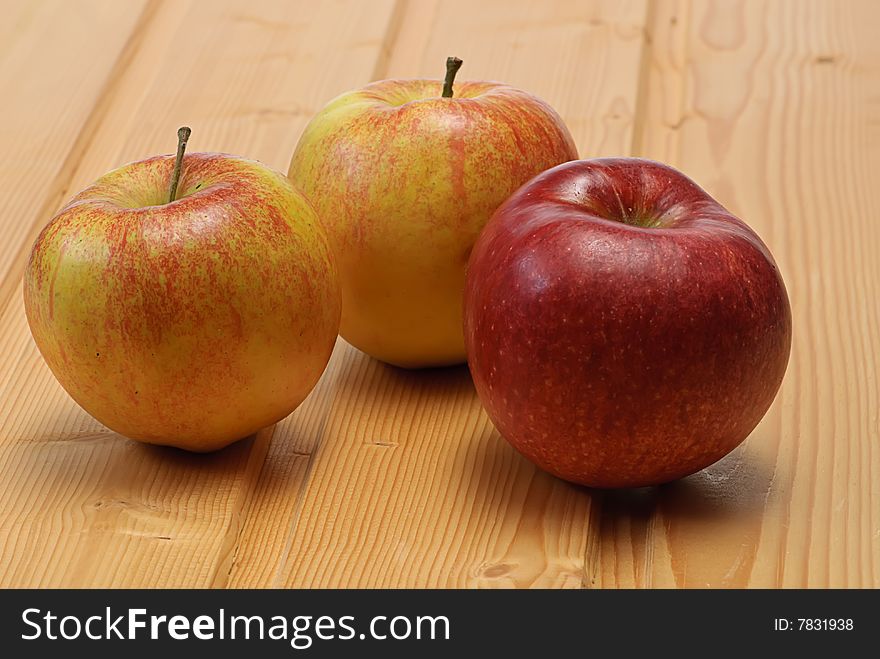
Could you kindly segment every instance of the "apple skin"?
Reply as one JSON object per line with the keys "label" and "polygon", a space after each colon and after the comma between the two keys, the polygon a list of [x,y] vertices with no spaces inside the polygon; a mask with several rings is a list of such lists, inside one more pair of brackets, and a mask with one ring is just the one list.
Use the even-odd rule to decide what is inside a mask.
{"label": "apple skin", "polygon": [[318,113],[306,128],[293,155],[289,171],[290,180],[312,201],[337,253],[343,291],[342,336],[357,348],[382,361],[409,368],[451,365],[465,361],[461,313],[466,263],[475,240],[494,210],[519,186],[546,168],[577,158],[577,150],[564,123],[550,106],[524,91],[496,82],[456,82],[453,98],[441,98],[441,80],[384,80],[338,97]]}
{"label": "apple skin", "polygon": [[637,159],[598,159],[561,164],[529,181],[498,209],[477,242],[470,259],[466,285],[464,322],[469,362],[478,395],[500,433],[529,460],[558,477],[584,485],[606,488],[657,485],[698,471],[723,457],[747,437],[771,405],[786,370],[791,344],[791,312],[785,288],[774,259],[756,234],[683,174],[660,163]]}
{"label": "apple skin", "polygon": [[107,174],[72,199],[45,227],[33,247],[24,279],[25,309],[33,337],[52,372],[77,403],[104,425],[132,439],[202,452],[219,449],[285,417],[307,396],[323,372],[335,342],[342,308],[337,271],[329,245],[311,206],[284,176],[256,162],[224,154],[198,153],[185,156],[177,201],[166,203],[174,157],[161,156],[126,165]]}

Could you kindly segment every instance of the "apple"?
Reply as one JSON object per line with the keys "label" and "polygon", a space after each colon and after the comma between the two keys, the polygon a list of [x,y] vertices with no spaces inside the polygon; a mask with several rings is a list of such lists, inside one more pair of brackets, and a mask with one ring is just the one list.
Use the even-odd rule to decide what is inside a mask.
{"label": "apple", "polygon": [[542,170],[577,157],[576,147],[562,120],[548,104],[523,91],[499,82],[466,82],[452,86],[461,60],[449,58],[446,80],[383,80],[339,96],[318,113],[305,128],[288,169],[291,180],[311,200],[326,227],[339,264],[343,295],[341,335],[350,343],[377,359],[399,366],[412,368],[449,365],[466,361],[461,314],[465,269],[474,241],[494,210],[517,188]]}
{"label": "apple", "polygon": [[464,321],[469,363],[478,394],[500,434],[533,463],[557,476],[579,484],[607,488],[661,484],[695,472],[722,458],[746,438],[769,408],[786,370],[791,344],[791,312],[784,284],[770,252],[755,233],[683,174],[663,164],[642,159],[600,159],[565,163],[538,176],[516,191],[495,213],[474,247],[467,274]]}
{"label": "apple", "polygon": [[189,129],[181,129],[178,156],[159,156],[125,165],[103,176],[72,199],[45,227],[34,244],[24,278],[24,305],[33,337],[51,371],[74,400],[101,423],[131,439],[199,451],[215,450],[286,417],[306,397],[325,368],[335,342],[341,310],[341,292],[330,246],[311,206],[284,176],[254,161],[219,153],[183,154]]}

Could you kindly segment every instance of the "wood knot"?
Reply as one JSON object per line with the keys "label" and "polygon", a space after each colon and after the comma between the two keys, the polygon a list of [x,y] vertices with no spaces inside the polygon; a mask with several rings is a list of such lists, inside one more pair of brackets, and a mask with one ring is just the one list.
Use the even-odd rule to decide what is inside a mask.
{"label": "wood knot", "polygon": [[483,566],[481,573],[482,576],[488,578],[493,579],[502,577],[510,573],[516,566],[508,563],[497,563]]}

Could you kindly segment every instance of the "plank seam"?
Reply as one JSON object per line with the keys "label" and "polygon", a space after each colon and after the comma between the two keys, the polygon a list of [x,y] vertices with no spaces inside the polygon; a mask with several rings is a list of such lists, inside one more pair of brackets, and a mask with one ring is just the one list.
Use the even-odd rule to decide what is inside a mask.
{"label": "plank seam", "polygon": [[[283,576],[290,554],[299,524],[301,512],[315,462],[315,457],[324,443],[324,431],[322,430],[318,437],[314,450],[309,453],[306,469],[299,487],[297,495],[297,501],[285,542],[284,548],[271,582],[271,588],[278,588],[282,587]],[[328,418],[332,411],[328,410]]]}
{"label": "plank seam", "polygon": [[[636,91],[635,107],[632,120],[630,151],[629,156],[639,156],[643,148],[643,137],[641,128],[646,116],[649,92],[650,72],[657,12],[656,0],[646,0]],[[583,560],[581,588],[601,587],[602,563],[602,536],[601,529],[605,516],[604,503],[604,495],[597,492],[591,493],[590,514]],[[648,541],[653,530],[650,525],[648,531]]]}
{"label": "plank seam", "polygon": [[645,23],[642,30],[642,44],[640,56],[636,92],[636,100],[632,123],[632,130],[630,150],[630,156],[639,156],[643,153],[644,145],[643,125],[647,111],[649,93],[651,58],[652,60],[656,15],[657,11],[656,0],[646,0]]}
{"label": "plank seam", "polygon": [[226,588],[237,560],[242,534],[251,511],[254,495],[259,486],[260,479],[272,439],[278,424],[257,432],[248,454],[247,463],[243,477],[243,492],[238,497],[225,532],[220,542],[220,547],[217,555],[219,559],[214,566],[214,572],[209,583],[212,588]]}
{"label": "plank seam", "polygon": [[388,24],[379,49],[379,53],[370,77],[370,81],[376,81],[387,77],[390,59],[398,40],[403,22],[403,17],[407,12],[408,0],[396,0],[388,21]]}

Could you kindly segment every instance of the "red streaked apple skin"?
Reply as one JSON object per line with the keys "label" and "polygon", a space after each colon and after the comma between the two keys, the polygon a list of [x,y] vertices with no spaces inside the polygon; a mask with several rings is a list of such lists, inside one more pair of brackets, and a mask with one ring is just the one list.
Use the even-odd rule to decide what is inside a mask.
{"label": "red streaked apple skin", "polygon": [[578,157],[575,145],[562,119],[548,104],[522,90],[497,82],[456,82],[454,98],[441,98],[441,80],[383,80],[337,97],[318,113],[304,130],[290,164],[289,177],[315,206],[337,256],[344,295],[340,334],[351,344],[377,359],[406,368],[445,366],[466,361],[461,316],[466,264],[475,240],[495,209],[518,187],[547,168]]}
{"label": "red streaked apple skin", "polygon": [[722,458],[745,439],[767,411],[781,383],[788,362],[791,340],[791,314],[785,287],[772,256],[755,233],[680,172],[659,163],[636,159],[602,159],[562,164],[538,176],[516,191],[495,213],[478,240],[469,261],[465,295],[464,325],[469,364],[479,396],[500,433],[529,460],[563,479],[594,487],[623,487],[661,484],[693,473]]}
{"label": "red streaked apple skin", "polygon": [[135,440],[199,451],[217,450],[285,417],[308,395],[326,366],[336,339],[341,311],[341,293],[335,263],[326,238],[310,205],[285,177],[256,162],[223,154],[202,153],[185,156],[176,202],[166,203],[174,157],[162,156],[126,165],[106,174],[71,200],[45,227],[33,247],[24,278],[25,309],[33,337],[52,372],[75,401],[106,426]]}

